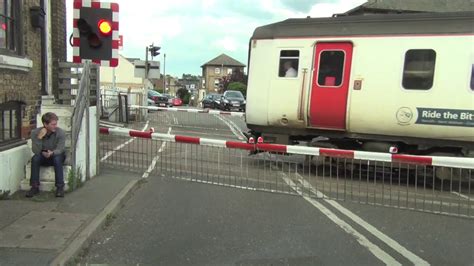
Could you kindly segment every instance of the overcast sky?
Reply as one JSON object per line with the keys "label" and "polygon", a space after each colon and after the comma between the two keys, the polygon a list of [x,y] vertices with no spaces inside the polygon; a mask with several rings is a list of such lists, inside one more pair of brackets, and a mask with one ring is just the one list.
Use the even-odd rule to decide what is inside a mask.
{"label": "overcast sky", "polygon": [[[221,0],[114,0],[120,5],[120,34],[124,36],[124,47],[120,53],[126,57],[140,58],[144,59],[146,46],[152,43],[162,47],[160,56],[154,58],[161,61],[163,70],[163,53],[166,53],[166,73],[180,77],[183,73],[196,74],[201,74],[201,65],[224,53],[247,65],[248,41],[256,27],[276,22],[289,18],[306,17],[326,17],[336,13],[344,12],[367,1],[364,0]],[[68,12],[68,37],[72,32],[72,0],[66,0]],[[71,59],[71,48],[67,54]]]}

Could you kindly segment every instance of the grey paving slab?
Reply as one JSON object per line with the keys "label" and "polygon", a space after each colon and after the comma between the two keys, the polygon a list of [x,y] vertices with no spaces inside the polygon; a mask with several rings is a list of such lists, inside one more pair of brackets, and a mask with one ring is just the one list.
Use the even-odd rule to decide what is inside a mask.
{"label": "grey paving slab", "polygon": [[20,249],[0,248],[0,266],[14,266],[19,265],[23,266],[28,265],[49,265],[49,262],[53,259],[54,255],[53,253],[49,252],[49,250],[38,250],[24,249]]}
{"label": "grey paving slab", "polygon": [[57,206],[57,202],[38,202],[30,200],[25,200],[22,199],[18,200],[4,200],[0,201],[0,229],[9,225],[21,217],[32,211],[37,210],[42,210],[51,211],[55,210]]}
{"label": "grey paving slab", "polygon": [[122,171],[109,168],[102,168],[100,177],[93,178],[85,183],[83,187],[71,194],[66,194],[66,197],[58,205],[57,210],[72,213],[86,213],[95,214],[100,212],[108,203],[112,199],[133,179],[141,178],[141,175],[137,173],[130,173],[126,171]]}
{"label": "grey paving slab", "polygon": [[51,212],[34,211],[25,215],[10,225],[0,230],[0,247],[13,247],[24,248],[47,249],[57,249],[61,248],[77,229],[91,217],[89,215],[81,214],[75,214]]}

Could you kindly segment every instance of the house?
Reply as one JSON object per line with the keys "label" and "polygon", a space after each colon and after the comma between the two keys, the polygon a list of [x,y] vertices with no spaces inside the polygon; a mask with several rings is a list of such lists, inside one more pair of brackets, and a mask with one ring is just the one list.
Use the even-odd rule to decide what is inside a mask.
{"label": "house", "polygon": [[119,54],[119,64],[115,69],[110,67],[100,67],[100,84],[102,88],[111,88],[113,84],[113,79],[115,74],[115,87],[121,89],[125,90],[130,89],[132,90],[137,89],[143,89],[143,82],[142,78],[135,77],[134,73],[135,67],[134,62],[141,59],[135,58],[127,58]]}
{"label": "house", "polygon": [[202,77],[189,74],[183,74],[181,79],[179,79],[179,85],[180,83],[182,87],[186,89],[192,94],[195,95],[200,87],[198,86],[202,83],[201,82]]}
{"label": "house", "polygon": [[[152,81],[155,89],[160,92],[162,93],[169,94],[173,96],[175,96],[177,91],[181,88],[181,86],[177,78],[167,74],[165,80],[163,75],[160,76],[160,79],[153,79]],[[165,82],[166,80],[166,87],[163,86],[165,86]]]}
{"label": "house", "polygon": [[377,14],[400,13],[408,13],[431,12],[449,12],[470,11],[474,11],[474,2],[466,0],[439,0],[435,1],[431,0],[419,0],[415,1],[411,0],[370,0],[365,3],[342,14],[336,14],[336,16],[345,15],[364,15]]}
{"label": "house", "polygon": [[16,191],[19,187],[21,179],[25,177],[25,166],[30,157],[30,149],[27,144],[31,130],[41,122],[36,120],[41,104],[54,98],[53,95],[57,95],[59,90],[58,74],[59,62],[66,62],[66,0],[2,0],[0,14],[1,19],[0,24],[0,152],[0,196]]}
{"label": "house", "polygon": [[206,63],[201,66],[202,70],[202,76],[204,80],[204,88],[206,92],[216,92],[220,90],[219,79],[228,75],[231,74],[234,69],[238,69],[242,72],[244,72],[245,65],[238,61],[225,54],[222,54]]}

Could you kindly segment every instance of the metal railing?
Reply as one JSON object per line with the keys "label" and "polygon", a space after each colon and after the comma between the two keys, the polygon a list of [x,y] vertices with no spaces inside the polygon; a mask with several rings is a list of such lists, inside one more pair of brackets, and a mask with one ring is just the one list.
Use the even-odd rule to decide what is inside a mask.
{"label": "metal railing", "polygon": [[[72,116],[72,126],[71,153],[72,161],[71,159],[73,169],[76,169],[76,159],[77,155],[76,153],[77,145],[84,115],[85,111],[88,110],[89,104],[90,70],[90,62],[86,61],[83,65],[82,73],[77,93],[77,95],[74,99],[75,103]],[[89,136],[89,130],[88,113],[87,111],[86,120],[86,136]],[[89,154],[89,150],[86,144],[86,154]],[[87,168],[89,168],[89,163],[86,162]],[[89,169],[86,168],[86,173],[89,173]],[[89,143],[88,139],[86,142]]]}
{"label": "metal railing", "polygon": [[108,129],[102,128],[100,155],[102,165],[137,172],[143,172],[145,176],[159,176],[238,188],[307,196],[307,197],[338,200],[465,217],[474,218],[474,194],[472,190],[474,179],[474,158],[426,157],[363,152],[295,146],[264,144],[252,144],[212,139],[170,135],[161,133],[130,131],[126,129]]}

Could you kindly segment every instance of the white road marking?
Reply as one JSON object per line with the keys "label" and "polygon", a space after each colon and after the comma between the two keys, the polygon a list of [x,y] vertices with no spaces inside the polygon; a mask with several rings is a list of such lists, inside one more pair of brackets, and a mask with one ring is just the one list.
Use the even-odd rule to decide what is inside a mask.
{"label": "white road marking", "polygon": [[[158,151],[158,155],[155,156],[152,161],[147,170],[143,173],[142,178],[148,178],[150,174],[154,169],[159,158],[160,158],[160,154],[161,154],[165,147],[167,142],[163,141],[163,142],[159,150]],[[171,131],[171,127],[169,127],[167,134],[169,135]]]}
{"label": "white road marking", "polygon": [[304,196],[300,189],[297,188],[295,183],[292,180],[285,176],[286,177],[282,177],[284,181],[300,195],[306,200],[319,210],[338,226],[342,229],[347,233],[353,236],[360,244],[368,249],[371,253],[385,264],[388,265],[403,265],[396,260],[391,256],[387,253],[374,244],[363,235],[357,231],[350,225],[341,219],[331,211],[323,205],[310,197]]}
{"label": "white road marking", "polygon": [[373,235],[393,249],[416,265],[430,265],[430,264],[415,254],[408,250],[397,242],[383,233],[373,226],[365,221],[361,218],[349,210],[344,207],[334,200],[328,199],[328,197],[321,192],[316,189],[300,175],[296,173],[298,180],[305,188],[309,188],[317,197],[322,198],[326,202],[339,211]]}
{"label": "white road marking", "polygon": [[235,136],[240,140],[245,140],[245,137],[235,125],[233,126],[228,120],[224,118],[219,115],[213,115],[216,117],[227,125]]}
{"label": "white road marking", "polygon": [[452,191],[451,193],[467,200],[472,200],[471,198],[467,196],[457,192]]}
{"label": "white road marking", "polygon": [[[134,137],[121,144],[116,147],[111,151],[107,152],[100,160],[100,162],[102,162],[104,161],[117,151],[121,149],[132,142],[137,138],[135,137]],[[141,131],[145,131],[149,124],[149,121],[147,121],[145,125]]]}

